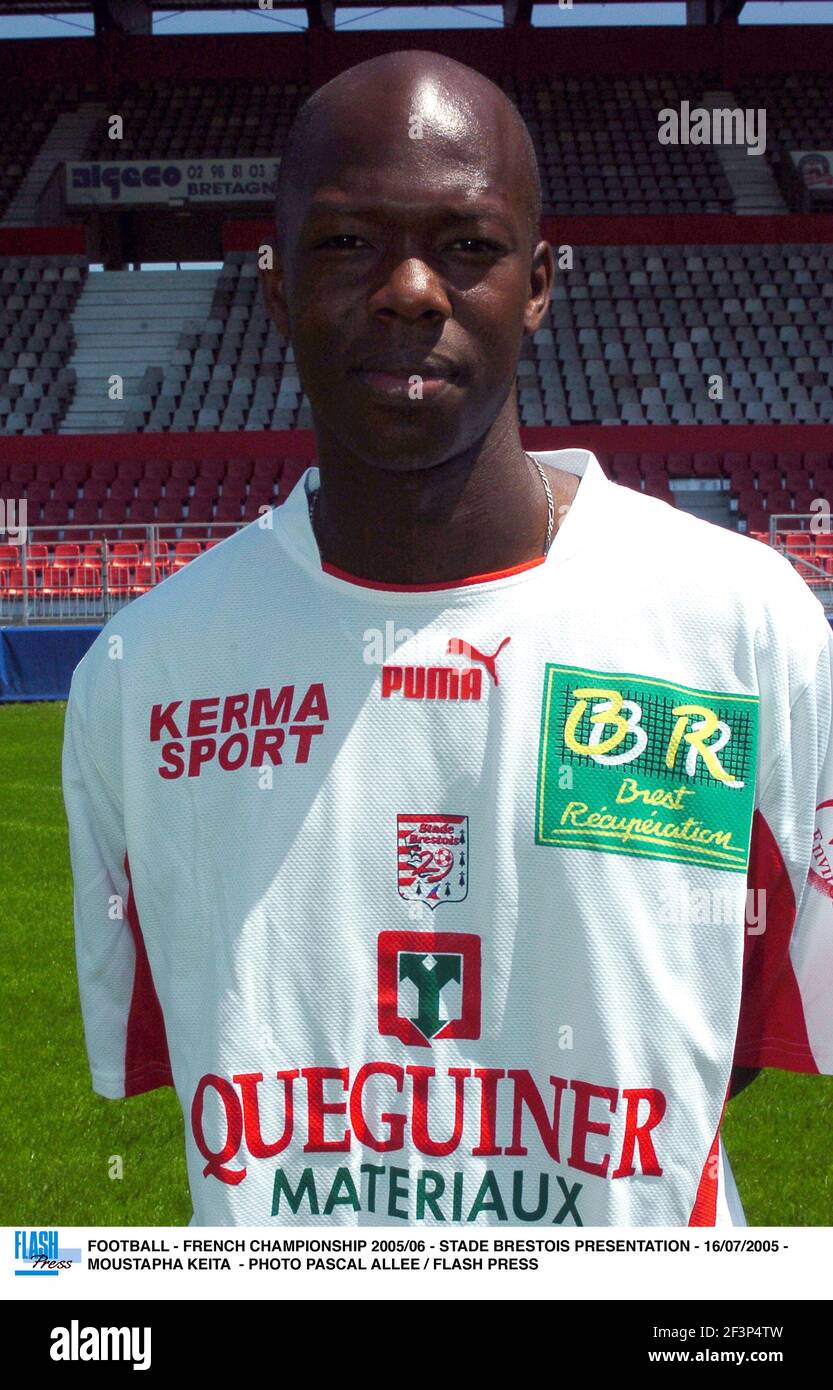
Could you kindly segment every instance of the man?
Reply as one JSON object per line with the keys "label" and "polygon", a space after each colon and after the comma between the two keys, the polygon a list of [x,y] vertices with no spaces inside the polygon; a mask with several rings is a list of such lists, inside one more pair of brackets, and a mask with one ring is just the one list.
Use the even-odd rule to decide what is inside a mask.
{"label": "man", "polygon": [[718,1135],[733,1068],[833,1069],[831,1010],[831,636],[821,607],[787,561],[764,546],[611,483],[586,449],[526,455],[519,436],[514,383],[521,342],[545,317],[553,276],[553,255],[538,233],[540,202],[534,152],[515,107],[485,78],[441,56],[412,50],[364,62],[321,88],[298,116],[281,169],[275,265],[265,289],[278,330],[289,335],[314,418],[318,457],[282,504],[112,618],[74,674],[65,737],[64,786],[71,833],[81,999],[95,1090],[113,1098],[173,1083],[184,1108],[194,1225],[727,1225],[744,1221]]}

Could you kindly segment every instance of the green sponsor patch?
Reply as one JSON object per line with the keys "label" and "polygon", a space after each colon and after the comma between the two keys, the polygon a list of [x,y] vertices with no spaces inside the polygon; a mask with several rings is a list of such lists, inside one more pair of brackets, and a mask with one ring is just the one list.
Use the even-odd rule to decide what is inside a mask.
{"label": "green sponsor patch", "polygon": [[700,690],[641,675],[603,672],[546,663],[544,676],[536,800],[535,843],[678,861],[746,873],[754,802],[758,728],[758,697]]}

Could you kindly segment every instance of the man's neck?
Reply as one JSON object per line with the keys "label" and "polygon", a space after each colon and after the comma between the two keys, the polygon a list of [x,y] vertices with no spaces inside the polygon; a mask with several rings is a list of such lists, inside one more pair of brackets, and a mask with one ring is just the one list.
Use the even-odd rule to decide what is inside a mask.
{"label": "man's neck", "polygon": [[[319,442],[321,490],[315,511],[314,530],[323,562],[371,582],[407,585],[440,584],[484,574],[497,573],[543,557],[547,530],[548,505],[543,481],[517,436],[502,449],[490,448],[479,453],[475,464],[465,455],[423,471],[392,472],[353,461],[348,468],[327,457]],[[545,467],[554,500],[553,536],[577,489],[579,478]]]}

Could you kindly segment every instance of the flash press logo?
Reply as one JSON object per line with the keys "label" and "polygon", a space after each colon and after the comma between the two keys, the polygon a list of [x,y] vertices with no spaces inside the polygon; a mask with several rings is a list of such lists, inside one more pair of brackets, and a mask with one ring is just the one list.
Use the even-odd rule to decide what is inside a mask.
{"label": "flash press logo", "polygon": [[15,1246],[15,1276],[39,1276],[56,1277],[62,1272],[70,1269],[74,1263],[81,1263],[81,1248],[59,1248],[59,1231],[51,1229],[19,1229],[14,1232]]}
{"label": "flash press logo", "polygon": [[151,1364],[151,1327],[108,1327],[80,1326],[78,1320],[71,1320],[69,1327],[59,1326],[52,1328],[50,1354],[52,1361],[118,1361],[131,1362],[134,1370],[148,1370]]}

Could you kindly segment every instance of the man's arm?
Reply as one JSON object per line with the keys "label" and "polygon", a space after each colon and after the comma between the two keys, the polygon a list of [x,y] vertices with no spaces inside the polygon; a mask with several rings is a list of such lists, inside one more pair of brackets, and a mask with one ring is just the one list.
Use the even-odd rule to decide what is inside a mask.
{"label": "man's arm", "polygon": [[74,924],[79,993],[93,1090],[113,1100],[172,1083],[164,1029],[146,958],[130,878],[120,780],[119,687],[115,674],[107,669],[108,657],[98,641],[74,672],[66,714],[62,766],[63,793],[68,822],[74,893]]}
{"label": "man's arm", "polygon": [[[833,729],[833,635],[817,600],[807,590],[807,613],[801,613],[804,628],[820,635],[815,658],[806,664],[804,679],[792,700],[785,726],[777,730],[778,748],[772,768],[756,799],[747,885],[757,897],[755,930],[746,929],[743,989],[734,1063],[741,1076],[768,1067],[805,1073],[833,1074]],[[733,1079],[731,1094],[739,1093]]]}

